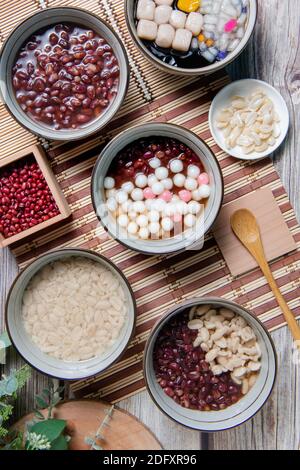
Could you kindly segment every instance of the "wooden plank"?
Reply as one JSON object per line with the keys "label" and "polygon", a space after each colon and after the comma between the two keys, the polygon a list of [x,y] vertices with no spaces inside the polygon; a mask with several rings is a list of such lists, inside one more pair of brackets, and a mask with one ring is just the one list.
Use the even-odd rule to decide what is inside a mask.
{"label": "wooden plank", "polygon": [[[258,21],[253,38],[247,50],[228,70],[233,79],[250,78],[257,78],[268,82],[277,88],[286,100],[290,113],[291,123],[289,135],[287,141],[274,155],[274,161],[297,215],[298,221],[300,217],[299,185],[300,177],[300,143],[298,138],[300,127],[300,99],[299,82],[300,54],[297,47],[300,37],[300,0],[288,0],[284,2],[277,0],[259,0]],[[278,354],[279,362],[279,372],[276,387],[272,396],[265,408],[251,421],[235,430],[209,436],[209,449],[227,449],[263,449],[267,450],[278,449],[286,450],[299,448],[300,442],[300,407],[299,403],[300,383],[299,364],[295,365],[292,360],[293,342],[288,329],[284,328],[272,334]]]}

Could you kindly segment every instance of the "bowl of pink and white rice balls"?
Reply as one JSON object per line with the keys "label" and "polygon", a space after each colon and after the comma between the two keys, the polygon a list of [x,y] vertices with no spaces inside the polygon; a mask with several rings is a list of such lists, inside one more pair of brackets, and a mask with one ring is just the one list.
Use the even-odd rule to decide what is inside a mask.
{"label": "bowl of pink and white rice balls", "polygon": [[177,252],[189,249],[202,249],[205,235],[211,228],[219,212],[222,203],[224,186],[221,170],[216,158],[204,141],[191,131],[177,125],[162,123],[148,123],[130,128],[117,136],[104,148],[95,165],[92,177],[92,198],[94,209],[103,226],[113,238],[133,250],[147,254],[164,254]]}
{"label": "bowl of pink and white rice balls", "polygon": [[254,30],[257,14],[257,0],[125,0],[125,7],[126,18],[129,31],[135,43],[140,50],[155,66],[171,73],[186,75],[198,75],[210,73],[221,69],[237,58],[247,45]]}

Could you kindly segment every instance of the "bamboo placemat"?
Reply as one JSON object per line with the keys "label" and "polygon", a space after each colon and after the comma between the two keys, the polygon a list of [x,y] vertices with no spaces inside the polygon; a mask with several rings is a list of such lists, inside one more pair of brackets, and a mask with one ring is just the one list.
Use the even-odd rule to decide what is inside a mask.
{"label": "bamboo placemat", "polygon": [[[13,250],[21,268],[37,256],[51,249],[70,246],[93,249],[110,258],[120,267],[128,278],[134,290],[138,307],[137,327],[135,336],[123,358],[108,371],[100,376],[71,384],[76,397],[104,397],[111,401],[117,401],[141,390],[144,386],[142,371],[142,358],[145,341],[153,325],[162,314],[176,303],[195,296],[214,295],[238,302],[255,313],[271,331],[285,324],[282,314],[259,269],[236,279],[232,277],[213,237],[209,233],[203,250],[167,256],[148,257],[128,250],[109,237],[97,221],[93,211],[90,196],[90,176],[97,156],[109,139],[130,125],[150,121],[172,122],[191,129],[206,141],[216,155],[221,165],[225,181],[225,204],[262,187],[270,188],[297,243],[297,251],[272,263],[272,269],[285,297],[296,316],[300,316],[300,229],[286,193],[270,160],[253,163],[233,159],[218,148],[210,135],[208,123],[208,111],[212,98],[229,80],[227,76],[221,73],[199,79],[174,78],[153,68],[134,47],[125,25],[122,0],[87,0],[83,6],[111,23],[126,46],[131,67],[131,83],[126,101],[120,112],[103,134],[75,143],[44,142],[54,171],[72,209],[72,219],[49,233],[45,233],[17,246]],[[0,39],[4,39],[12,28],[23,18],[39,9],[57,6],[81,6],[82,2],[78,0],[60,1],[2,0],[0,10],[1,14]],[[24,146],[34,143],[37,139],[21,128],[10,118],[2,105],[0,109],[0,125],[1,145],[0,158]]]}

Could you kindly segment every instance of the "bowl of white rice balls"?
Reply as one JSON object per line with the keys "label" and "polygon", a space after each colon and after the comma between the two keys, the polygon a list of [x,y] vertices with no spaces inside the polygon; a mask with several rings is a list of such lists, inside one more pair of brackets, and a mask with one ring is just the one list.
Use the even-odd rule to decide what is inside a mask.
{"label": "bowl of white rice balls", "polygon": [[95,213],[104,227],[112,237],[130,249],[149,255],[163,255],[188,250],[202,250],[205,236],[215,221],[222,203],[224,186],[221,169],[215,156],[205,142],[190,130],[173,124],[153,122],[135,126],[126,130],[111,140],[101,153],[94,167],[91,184],[91,194]]}
{"label": "bowl of white rice balls", "polygon": [[151,63],[161,69],[170,73],[182,75],[198,75],[211,73],[221,69],[237,58],[246,47],[254,30],[257,16],[257,0],[125,0],[125,12],[128,29],[136,45]]}
{"label": "bowl of white rice balls", "polygon": [[6,320],[7,330],[14,346],[27,363],[44,374],[64,380],[76,380],[88,378],[104,371],[119,359],[126,349],[135,329],[136,305],[132,289],[122,272],[109,260],[95,252],[74,248],[68,248],[50,252],[37,258],[18,275],[9,292],[6,304]]}

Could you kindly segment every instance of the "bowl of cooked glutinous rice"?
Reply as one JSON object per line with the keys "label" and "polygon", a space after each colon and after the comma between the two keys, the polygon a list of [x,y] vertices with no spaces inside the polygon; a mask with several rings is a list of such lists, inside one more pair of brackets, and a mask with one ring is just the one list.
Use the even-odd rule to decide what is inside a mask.
{"label": "bowl of cooked glutinous rice", "polygon": [[122,272],[110,261],[95,252],[77,249],[64,249],[51,252],[38,258],[21,272],[12,286],[7,299],[6,308],[6,320],[8,332],[16,348],[26,361],[43,373],[63,379],[82,379],[99,373],[111,366],[124,352],[132,336],[135,327],[136,305],[131,287]]}

